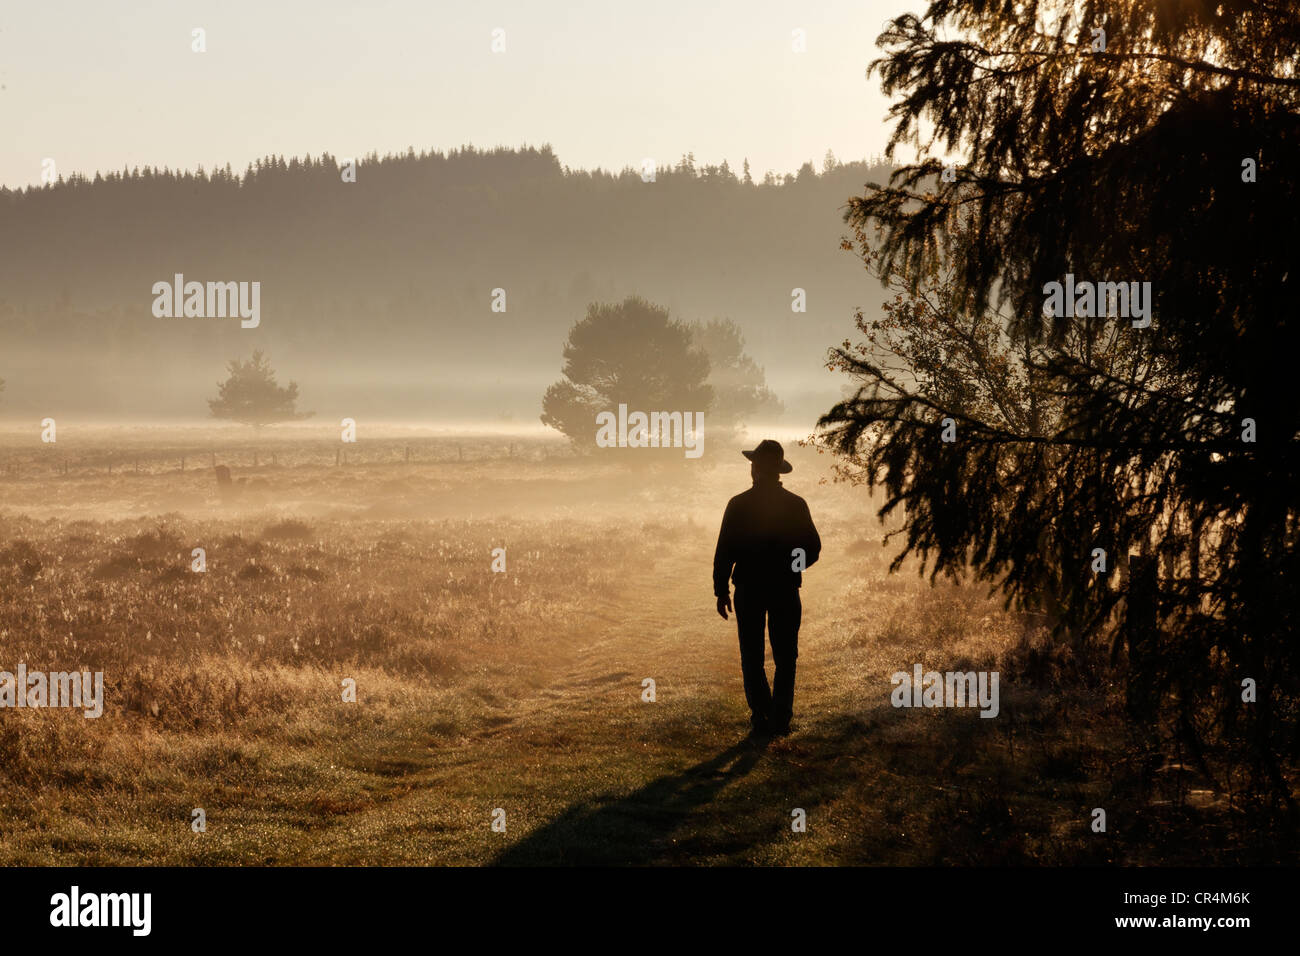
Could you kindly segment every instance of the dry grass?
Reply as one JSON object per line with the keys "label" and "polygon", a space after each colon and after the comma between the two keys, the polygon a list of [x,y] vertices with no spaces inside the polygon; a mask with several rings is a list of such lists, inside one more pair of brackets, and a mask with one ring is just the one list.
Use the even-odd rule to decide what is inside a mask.
{"label": "dry grass", "polygon": [[[747,482],[744,466],[643,472],[544,456],[459,462],[445,449],[408,465],[390,447],[366,465],[286,464],[262,469],[268,499],[223,505],[210,471],[49,475],[28,467],[0,481],[0,669],[104,671],[107,703],[99,720],[57,710],[0,710],[0,861],[6,864],[519,863],[555,862],[795,864],[1221,862],[1286,858],[1294,847],[1240,814],[1140,785],[1106,663],[1048,647],[1033,624],[969,588],[930,585],[910,573],[892,576],[863,492],[814,484],[817,458],[803,459],[790,486],[808,497],[826,542],[823,562],[807,574],[795,735],[761,750],[737,745],[746,725],[733,626],[715,618],[708,568],[721,505]],[[1002,716],[986,721],[972,711],[893,710],[888,675],[918,662],[936,670],[999,669]],[[1094,806],[1108,808],[1109,834],[1088,829]],[[492,548],[507,547],[508,573],[491,573]],[[791,833],[790,811],[807,810],[808,833]],[[191,810],[206,810],[207,833],[190,832]],[[342,679],[356,680],[359,702],[341,701]],[[495,807],[507,810],[506,834],[489,829]],[[658,701],[641,701],[643,678],[656,679]],[[207,571],[191,571],[192,549],[206,549]],[[311,457],[282,443],[277,460]],[[113,454],[87,447],[86,460]]]}

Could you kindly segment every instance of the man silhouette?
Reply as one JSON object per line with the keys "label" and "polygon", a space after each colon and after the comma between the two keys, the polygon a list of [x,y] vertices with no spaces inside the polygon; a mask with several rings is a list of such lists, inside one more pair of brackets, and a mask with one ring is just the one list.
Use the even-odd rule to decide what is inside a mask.
{"label": "man silhouette", "polygon": [[[732,498],[726,506],[715,553],[713,575],[718,614],[725,620],[732,607],[728,578],[735,583],[735,607],[745,694],[751,713],[751,735],[784,734],[790,731],[801,607],[801,570],[818,561],[821,543],[805,500],[783,488],[778,476],[793,471],[779,443],[764,439],[754,450],[741,452],[751,463],[752,488]],[[775,667],[772,688],[768,684],[765,669],[765,618]]]}

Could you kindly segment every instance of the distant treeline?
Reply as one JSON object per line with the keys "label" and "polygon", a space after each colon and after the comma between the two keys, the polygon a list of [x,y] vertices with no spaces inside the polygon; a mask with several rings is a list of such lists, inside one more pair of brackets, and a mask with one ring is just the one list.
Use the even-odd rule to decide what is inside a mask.
{"label": "distant treeline", "polygon": [[[641,172],[567,169],[549,148],[465,149],[358,158],[355,182],[344,182],[342,158],[265,158],[237,174],[228,167],[208,172],[142,168],[66,179],[44,188],[0,189],[0,351],[0,377],[9,378],[7,404],[27,408],[37,389],[41,403],[109,405],[121,411],[204,414],[202,399],[227,360],[263,347],[318,407],[326,382],[375,382],[378,389],[423,379],[527,389],[555,379],[564,335],[591,302],[643,295],[688,320],[729,317],[737,321],[774,388],[795,376],[832,395],[839,386],[822,367],[825,350],[852,331],[852,309],[881,297],[853,257],[839,250],[843,208],[870,181],[885,182],[889,168],[827,157],[790,175],[752,178],[747,165],[698,165],[691,156],[658,167],[654,182],[643,182]],[[261,282],[261,326],[245,330],[232,318],[155,318],[151,287],[181,272],[187,281]],[[793,288],[807,290],[807,314],[790,311]],[[528,415],[523,399],[489,412]],[[505,289],[506,312],[492,312],[493,289]]]}

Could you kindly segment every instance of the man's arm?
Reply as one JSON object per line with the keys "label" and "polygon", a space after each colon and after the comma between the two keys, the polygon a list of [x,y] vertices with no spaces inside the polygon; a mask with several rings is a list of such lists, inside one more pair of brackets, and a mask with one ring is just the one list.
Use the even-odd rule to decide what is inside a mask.
{"label": "man's arm", "polygon": [[806,555],[805,567],[810,567],[818,560],[821,547],[821,541],[812,519],[810,511],[805,501],[801,499],[802,521],[803,527],[800,533],[801,541],[806,542],[799,545],[804,548]]}
{"label": "man's arm", "polygon": [[715,551],[713,566],[713,579],[715,596],[729,596],[729,581],[735,561],[735,523],[734,506],[730,501],[724,512]]}
{"label": "man's arm", "polygon": [[724,512],[716,547],[713,565],[713,580],[718,612],[725,620],[731,607],[729,579],[735,562],[734,513],[733,503],[729,502]]}

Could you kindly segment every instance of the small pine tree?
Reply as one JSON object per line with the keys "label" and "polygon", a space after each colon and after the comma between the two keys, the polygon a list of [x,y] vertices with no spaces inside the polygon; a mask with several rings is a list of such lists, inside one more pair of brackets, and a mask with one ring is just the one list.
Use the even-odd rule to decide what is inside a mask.
{"label": "small pine tree", "polygon": [[297,412],[298,386],[293,381],[284,387],[278,385],[268,359],[261,350],[256,350],[248,361],[231,360],[228,364],[230,376],[224,383],[218,383],[219,393],[217,398],[208,400],[212,416],[255,426],[308,418],[315,412]]}

